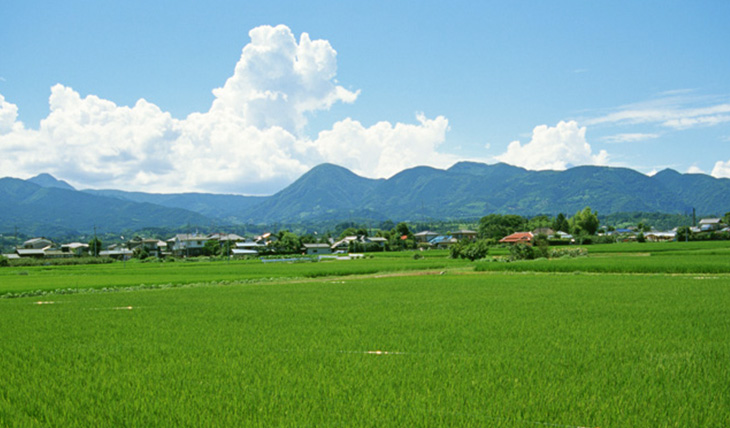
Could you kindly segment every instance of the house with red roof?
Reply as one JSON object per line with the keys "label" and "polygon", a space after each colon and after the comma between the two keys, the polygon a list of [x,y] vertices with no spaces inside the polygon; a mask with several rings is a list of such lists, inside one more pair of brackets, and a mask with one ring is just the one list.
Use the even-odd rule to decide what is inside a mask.
{"label": "house with red roof", "polygon": [[534,236],[532,232],[517,232],[503,238],[499,241],[500,243],[517,244],[521,243],[524,244],[531,245]]}

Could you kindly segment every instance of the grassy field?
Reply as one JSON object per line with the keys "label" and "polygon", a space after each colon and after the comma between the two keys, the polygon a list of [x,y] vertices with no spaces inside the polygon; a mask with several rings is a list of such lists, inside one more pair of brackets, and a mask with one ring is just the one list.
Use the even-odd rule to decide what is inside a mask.
{"label": "grassy field", "polygon": [[[55,288],[116,286],[119,292],[66,294],[0,299],[0,426],[375,426],[548,426],[552,427],[727,426],[730,418],[730,274],[724,273],[641,273],[594,274],[598,265],[629,257],[650,265],[664,257],[723,263],[724,247],[707,245],[691,248],[680,246],[647,252],[627,246],[621,251],[599,251],[584,259],[590,268],[569,273],[529,272],[538,261],[482,264],[527,266],[520,272],[473,272],[471,263],[446,259],[442,252],[418,261],[405,253],[352,262],[308,264],[218,263],[139,264],[28,270],[27,275],[0,268],[1,287],[8,293],[42,288],[31,279],[58,281]],[[188,287],[144,289],[133,285],[154,282],[195,284]],[[4,279],[17,277],[22,281],[6,283]],[[85,278],[74,285],[77,273]]]}
{"label": "grassy field", "polygon": [[730,243],[726,241],[715,242],[643,243],[627,243],[586,246],[588,253],[588,257],[557,259],[541,259],[506,263],[498,258],[490,262],[477,262],[476,271],[551,272],[635,273],[680,274],[702,273],[715,274],[730,273]]}
{"label": "grassy field", "polygon": [[436,270],[470,265],[466,261],[448,259],[445,251],[425,252],[423,259],[413,260],[414,253],[377,253],[370,258],[362,260],[289,263],[263,263],[259,260],[229,261],[209,261],[205,258],[195,262],[156,263],[141,263],[136,260],[124,263],[93,265],[17,267],[0,268],[0,298],[21,295],[41,295],[45,292],[91,289],[118,288],[148,286],[175,286],[187,284],[269,282],[276,280],[330,276],[358,275],[407,270]]}

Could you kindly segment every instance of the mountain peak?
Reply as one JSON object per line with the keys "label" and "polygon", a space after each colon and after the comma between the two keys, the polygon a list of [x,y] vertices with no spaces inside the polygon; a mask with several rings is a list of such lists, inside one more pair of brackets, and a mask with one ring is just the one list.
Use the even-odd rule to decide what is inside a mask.
{"label": "mountain peak", "polygon": [[36,184],[42,187],[49,188],[59,188],[67,190],[77,190],[72,186],[63,180],[59,180],[47,173],[42,173],[38,175],[27,180],[26,181]]}

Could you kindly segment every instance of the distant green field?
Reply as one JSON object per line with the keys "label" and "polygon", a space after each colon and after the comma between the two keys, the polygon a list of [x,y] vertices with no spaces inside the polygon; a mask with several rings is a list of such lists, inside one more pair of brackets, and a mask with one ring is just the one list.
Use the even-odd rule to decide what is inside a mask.
{"label": "distant green field", "polygon": [[[586,258],[506,263],[448,260],[445,253],[427,253],[422,261],[406,253],[356,261],[265,265],[259,261],[110,265],[0,269],[0,287],[6,294],[39,289],[54,281],[47,289],[110,287],[118,292],[65,294],[0,299],[0,426],[545,426],[549,427],[728,426],[730,414],[730,274],[704,272],[710,265],[727,263],[726,247],[717,244],[692,247],[680,245],[642,252],[626,245],[621,251],[596,251]],[[573,273],[529,272],[542,263],[575,263]],[[688,274],[636,273],[659,262],[665,270],[684,261]],[[522,265],[520,272],[473,272],[472,266]],[[140,284],[193,284],[188,287],[144,289]],[[635,259],[637,264],[624,274],[614,266]],[[597,266],[608,266],[604,275]]]}
{"label": "distant green field", "polygon": [[476,271],[505,271],[522,272],[526,271],[545,272],[583,272],[606,273],[647,273],[686,274],[697,273],[730,274],[730,242],[726,241],[711,242],[627,243],[583,246],[588,250],[588,257],[560,259],[544,259],[510,262],[477,262]]}
{"label": "distant green field", "polygon": [[94,289],[148,286],[173,285],[220,282],[257,282],[277,280],[284,278],[313,278],[323,276],[359,275],[408,270],[420,270],[443,269],[448,267],[471,266],[467,261],[447,259],[448,251],[423,252],[424,259],[413,260],[414,252],[394,253],[376,253],[370,258],[362,260],[289,263],[263,263],[259,260],[233,261],[210,261],[159,263],[140,263],[136,260],[131,262],[97,265],[47,266],[0,268],[0,298],[23,293],[34,294],[44,291],[75,289]]}

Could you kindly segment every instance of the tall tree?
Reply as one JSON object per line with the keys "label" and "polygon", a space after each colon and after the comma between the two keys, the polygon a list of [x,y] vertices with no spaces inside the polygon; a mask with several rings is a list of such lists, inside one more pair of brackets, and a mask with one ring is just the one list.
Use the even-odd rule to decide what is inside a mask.
{"label": "tall tree", "polygon": [[93,237],[88,243],[89,247],[89,254],[93,256],[98,256],[102,248],[102,244],[101,240],[97,237]]}
{"label": "tall tree", "polygon": [[555,232],[560,231],[568,233],[570,230],[570,225],[567,218],[566,218],[565,214],[561,213],[559,213],[555,219],[553,223],[553,227],[552,227]]}
{"label": "tall tree", "polygon": [[598,229],[600,224],[597,213],[598,212],[592,211],[590,207],[585,207],[582,211],[578,211],[575,216],[571,218],[573,233],[577,235],[594,235]]}
{"label": "tall tree", "polygon": [[518,231],[525,226],[527,222],[525,218],[517,215],[511,215],[489,214],[489,215],[482,217],[479,224],[479,234],[481,238],[491,239],[500,239],[508,235]]}

